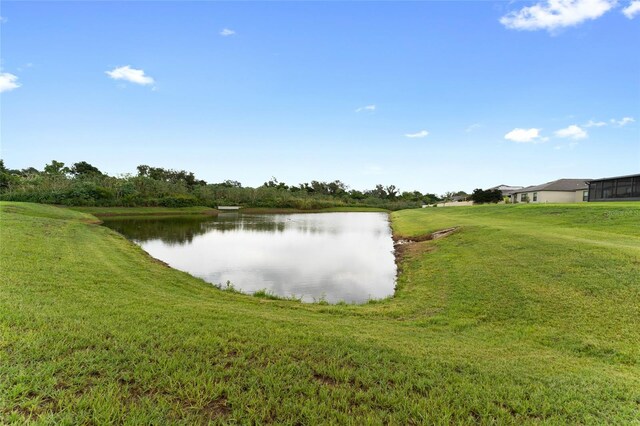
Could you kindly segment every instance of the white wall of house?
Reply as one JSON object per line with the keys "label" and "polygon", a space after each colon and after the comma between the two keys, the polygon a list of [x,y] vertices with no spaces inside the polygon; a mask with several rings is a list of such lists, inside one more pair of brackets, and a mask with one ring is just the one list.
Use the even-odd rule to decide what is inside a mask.
{"label": "white wall of house", "polygon": [[[518,193],[516,198],[517,202],[521,202],[523,193],[527,195],[530,203],[566,203],[583,202],[583,190],[577,191],[541,191],[522,193]],[[534,201],[534,193],[538,194]]]}
{"label": "white wall of house", "polygon": [[469,206],[473,205],[473,201],[451,201],[444,203],[446,202],[438,203],[437,202],[436,207],[448,207],[465,206]]}

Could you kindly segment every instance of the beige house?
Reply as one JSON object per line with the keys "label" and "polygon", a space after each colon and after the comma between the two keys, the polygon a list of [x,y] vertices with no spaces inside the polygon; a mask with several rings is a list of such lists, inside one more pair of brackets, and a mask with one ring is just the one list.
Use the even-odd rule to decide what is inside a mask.
{"label": "beige house", "polygon": [[555,181],[550,182],[540,185],[526,187],[515,191],[511,194],[510,199],[512,203],[524,202],[537,203],[565,203],[584,202],[588,201],[588,183],[589,179],[560,179]]}

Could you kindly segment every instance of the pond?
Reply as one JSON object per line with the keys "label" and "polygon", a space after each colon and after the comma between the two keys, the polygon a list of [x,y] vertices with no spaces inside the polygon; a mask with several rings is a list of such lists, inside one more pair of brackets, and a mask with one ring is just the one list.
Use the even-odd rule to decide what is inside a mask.
{"label": "pond", "polygon": [[138,244],[152,256],[167,263],[172,267],[189,273],[210,283],[224,287],[228,281],[238,290],[247,293],[263,290],[282,297],[295,297],[307,302],[318,301],[360,303],[393,295],[396,272],[392,236],[387,213],[360,213],[251,214],[222,213],[217,216],[105,218],[103,223]]}

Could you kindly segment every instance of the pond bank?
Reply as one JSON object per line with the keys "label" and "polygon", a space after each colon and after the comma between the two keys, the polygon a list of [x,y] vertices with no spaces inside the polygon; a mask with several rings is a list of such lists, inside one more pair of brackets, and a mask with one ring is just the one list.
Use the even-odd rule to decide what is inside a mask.
{"label": "pond bank", "polygon": [[57,206],[59,207],[90,214],[99,217],[126,216],[169,216],[192,215],[216,215],[220,213],[266,214],[318,213],[331,212],[389,212],[389,210],[371,207],[341,207],[305,210],[292,208],[274,208],[248,207],[228,212],[222,212],[216,209],[202,206],[194,207],[175,208],[161,207],[81,207]]}
{"label": "pond bank", "polygon": [[5,344],[0,347],[0,424],[38,423],[65,424],[105,423],[266,424],[413,424],[635,424],[640,416],[640,371],[638,313],[640,231],[637,219],[640,203],[569,206],[481,206],[471,209],[426,209],[395,212],[391,218],[398,235],[422,235],[460,225],[460,232],[438,241],[410,244],[417,251],[404,261],[395,297],[364,305],[328,305],[294,303],[220,292],[200,279],[155,262],[137,246],[104,227],[89,225],[90,215],[36,204],[0,202],[1,223],[0,327]]}

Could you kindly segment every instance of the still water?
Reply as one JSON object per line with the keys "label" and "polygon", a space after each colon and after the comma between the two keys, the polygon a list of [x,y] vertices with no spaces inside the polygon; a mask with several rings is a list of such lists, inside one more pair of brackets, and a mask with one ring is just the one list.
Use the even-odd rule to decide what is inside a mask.
{"label": "still water", "polygon": [[232,213],[224,213],[213,217],[129,218],[106,218],[105,224],[139,245],[152,256],[165,262],[174,268],[184,271],[212,283],[226,285],[228,280],[239,290],[249,294],[263,289],[280,296],[295,296],[307,302],[317,301],[358,303],[393,295],[396,271],[390,227],[386,213],[341,213],[267,214],[255,215]]}

